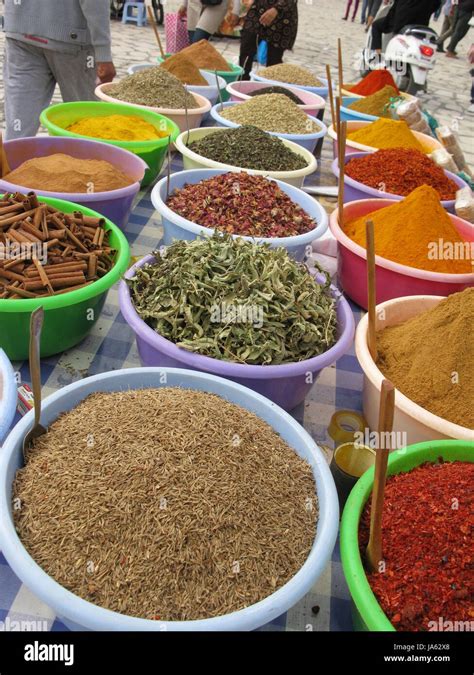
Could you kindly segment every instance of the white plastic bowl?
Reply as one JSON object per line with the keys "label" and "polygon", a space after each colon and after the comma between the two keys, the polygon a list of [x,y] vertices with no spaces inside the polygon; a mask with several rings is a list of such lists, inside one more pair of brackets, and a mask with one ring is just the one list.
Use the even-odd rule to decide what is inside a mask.
{"label": "white plastic bowl", "polygon": [[[208,99],[213,106],[218,100],[218,87],[216,83],[216,76],[214,73],[200,69],[200,73],[208,83],[208,86],[202,85],[183,85],[191,92],[196,93]],[[131,75],[142,70],[152,67],[156,67],[157,63],[150,63],[146,62],[132,65],[128,68],[127,73]],[[224,92],[226,88],[226,82],[223,77],[217,76],[218,84],[221,92]]]}
{"label": "white plastic bowl", "polygon": [[[293,142],[286,140],[281,141],[294,152],[301,155],[307,161],[307,166],[302,169],[291,171],[284,171],[272,172],[255,170],[244,167],[238,167],[214,161],[191,151],[187,146],[188,133],[187,131],[180,134],[175,143],[176,148],[183,155],[183,165],[185,170],[206,168],[221,169],[228,171],[245,171],[250,174],[268,176],[296,186],[301,187],[306,176],[314,172],[317,167],[317,162],[315,158],[309,151]],[[222,131],[222,127],[208,127],[204,128],[191,129],[189,133],[189,143],[202,138],[218,131]]]}
{"label": "white plastic bowl", "polygon": [[33,422],[32,410],[17,424],[8,437],[0,455],[0,548],[14,572],[29,589],[52,609],[69,628],[78,630],[145,631],[200,631],[253,630],[271,621],[285,612],[307,593],[324,570],[331,556],[337,536],[339,511],[335,485],[324,456],[309,434],[288,414],[266,398],[240,385],[214,375],[173,368],[133,368],[104,373],[83,379],[62,388],[45,399],[42,406],[42,421],[47,427],[64,411],[71,410],[90,394],[97,391],[114,391],[165,386],[180,387],[217,394],[251,411],[267,422],[298,454],[309,462],[313,470],[319,507],[319,517],[313,546],[301,569],[282,587],[262,601],[233,613],[213,618],[190,621],[160,621],[128,616],[95,605],[71,593],[49,576],[29,555],[18,537],[12,518],[12,484],[18,469],[23,467],[22,438]]}
{"label": "white plastic bowl", "polygon": [[[422,133],[412,130],[413,134],[424,147],[426,154],[430,154],[436,150],[443,148],[442,144],[435,138]],[[346,141],[345,154],[350,154],[359,151],[374,152],[380,148],[365,145],[351,140],[347,137]],[[347,121],[347,135],[374,122],[370,121]],[[328,136],[333,139],[333,153],[335,159],[337,156],[337,134],[332,123],[328,128]]]}
{"label": "white plastic bowl", "polygon": [[[318,113],[325,108],[326,102],[322,96],[296,87],[287,85],[284,82],[279,84],[286,89],[287,89],[300,98],[304,103],[299,105],[308,115],[318,117]],[[225,90],[230,94],[231,100],[236,102],[246,100],[253,98],[250,93],[271,86],[266,83],[251,81],[237,81],[228,84]]]}
{"label": "white plastic bowl", "polygon": [[285,86],[289,85],[295,88],[310,92],[322,96],[325,100],[328,95],[328,79],[318,76],[317,77],[322,83],[321,87],[298,85],[294,83],[288,83],[281,81],[267,79],[259,75],[255,71],[251,71],[250,76],[251,81],[261,82],[266,84],[267,86],[271,85],[278,86]]}
{"label": "white plastic bowl", "polygon": [[[314,240],[322,236],[328,227],[328,219],[326,211],[314,198],[303,191],[282,181],[275,181],[283,192],[287,194],[295,203],[302,207],[315,222],[315,228],[305,234],[279,238],[261,238],[244,236],[243,239],[260,243],[267,243],[272,247],[283,247],[297,260],[301,261],[305,258],[306,248]],[[151,198],[153,205],[160,215],[164,231],[164,244],[169,245],[175,240],[193,240],[202,235],[211,236],[215,230],[197,224],[181,216],[166,206],[167,177],[163,177],[154,187],[151,194]],[[169,188],[170,194],[188,184],[195,184],[218,175],[228,173],[222,169],[201,169],[199,170],[181,171],[171,175]]]}
{"label": "white plastic bowl", "polygon": [[[406,432],[408,445],[425,441],[444,439],[474,440],[474,431],[448,421],[428,411],[414,402],[397,390],[395,397],[395,409],[393,431],[402,433]],[[355,350],[360,365],[364,373],[363,396],[363,412],[370,428],[375,431],[378,427],[378,416],[381,386],[384,376],[371,357],[367,343],[368,315],[365,315],[358,324],[355,337]],[[439,296],[420,295],[393,299],[377,305],[376,318],[377,330],[402,323],[437,305],[444,298]],[[385,314],[385,321],[380,321],[379,316],[383,309]]]}
{"label": "white plastic bowl", "polygon": [[[134,107],[153,111],[162,114],[175,122],[179,127],[182,132],[187,129],[185,109],[175,109],[147,106],[126,102],[109,96],[107,92],[111,87],[118,83],[118,81],[113,83],[108,83],[102,84],[96,87],[95,92],[96,96],[101,100],[114,103],[124,103]],[[190,130],[200,126],[203,117],[211,110],[211,104],[209,100],[203,96],[194,92],[190,92],[194,97],[199,105],[199,108],[189,108],[187,116]]]}
{"label": "white plastic bowl", "polygon": [[15,374],[12,366],[4,350],[0,348],[0,444],[7,433],[14,417],[17,401],[17,392]]}
{"label": "white plastic bowl", "polygon": [[[327,127],[317,118],[308,116],[308,120],[312,121],[319,130],[306,134],[290,134],[267,131],[272,135],[279,137],[281,139],[287,139],[297,144],[313,153],[319,139],[323,138],[327,132]],[[233,128],[240,126],[239,124],[227,119],[220,114],[221,108],[225,109],[242,103],[244,102],[227,102],[222,105],[218,103],[211,108],[210,115],[218,125],[222,127]]]}

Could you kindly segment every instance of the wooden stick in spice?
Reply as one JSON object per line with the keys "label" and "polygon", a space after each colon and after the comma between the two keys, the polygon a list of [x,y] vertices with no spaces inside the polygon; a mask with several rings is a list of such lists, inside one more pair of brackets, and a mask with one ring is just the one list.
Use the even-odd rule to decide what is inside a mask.
{"label": "wooden stick in spice", "polygon": [[171,163],[171,137],[169,134],[168,138],[167,151],[167,171],[166,194],[166,199],[167,201],[169,197],[170,187]]}
{"label": "wooden stick in spice", "polygon": [[374,482],[372,494],[370,528],[370,534],[366,554],[366,559],[371,572],[381,572],[379,565],[383,558],[382,547],[382,521],[383,505],[389,449],[383,440],[388,439],[393,427],[395,388],[389,380],[384,379],[382,382],[379,415],[378,432],[377,436],[378,440],[376,453]]}
{"label": "wooden stick in spice", "polygon": [[366,223],[366,245],[367,267],[368,308],[368,330],[367,339],[369,351],[374,361],[377,362],[376,327],[376,285],[375,262],[374,227],[373,221],[369,219]]}
{"label": "wooden stick in spice", "polygon": [[333,90],[332,81],[331,70],[329,64],[327,64],[326,69],[328,84],[328,94],[330,103],[331,119],[334,130],[336,127],[335,109],[334,104],[334,94]]}
{"label": "wooden stick in spice", "polygon": [[152,8],[149,6],[147,6],[148,17],[153,30],[160,50],[161,57],[164,61],[166,58],[156,24],[153,14]]}
{"label": "wooden stick in spice", "polygon": [[342,101],[342,93],[343,77],[343,73],[342,50],[342,45],[341,38],[338,38],[338,68],[339,88],[338,86],[339,92],[339,96]]}

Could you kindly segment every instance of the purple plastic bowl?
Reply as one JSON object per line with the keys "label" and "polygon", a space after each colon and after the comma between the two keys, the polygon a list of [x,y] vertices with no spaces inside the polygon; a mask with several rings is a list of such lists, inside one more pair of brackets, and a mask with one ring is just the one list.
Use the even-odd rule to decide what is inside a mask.
{"label": "purple plastic bowl", "polygon": [[[352,178],[345,174],[344,179],[344,203],[366,199],[374,198],[381,199],[390,199],[398,201],[402,201],[406,197],[384,192],[378,190],[370,187]],[[445,175],[456,183],[459,189],[467,187],[467,183],[457,175],[445,170]],[[450,213],[455,214],[455,200],[442,200],[440,204]],[[358,157],[363,157],[372,154],[367,152],[355,152],[345,156],[345,165],[351,160]],[[339,179],[339,166],[337,157],[332,164],[332,173]]]}
{"label": "purple plastic bowl", "polygon": [[[264,366],[237,364],[200,355],[180,348],[170,341],[160,336],[141,319],[135,310],[125,281],[121,281],[119,289],[119,301],[122,314],[135,334],[139,356],[143,366],[161,366],[184,368],[221,376],[243,385],[264,396],[286,410],[291,410],[305,399],[322,369],[334,363],[350,348],[354,334],[354,318],[348,303],[335,287],[332,287],[334,296],[340,295],[337,308],[338,330],[338,340],[333,347],[321,355],[296,363]],[[154,261],[153,255],[147,255],[127,271],[125,278],[132,278],[136,268]]]}
{"label": "purple plastic bowl", "polygon": [[[4,143],[5,150],[12,171],[29,159],[60,153],[67,154],[79,159],[94,159],[107,161],[131,177],[135,181],[127,187],[105,192],[87,193],[71,193],[37,190],[38,194],[49,197],[62,199],[74,202],[97,211],[109,219],[120,228],[124,228],[127,223],[132,207],[133,201],[139,190],[141,181],[147,168],[146,163],[140,158],[127,150],[100,141],[63,137],[40,136],[11,140]],[[4,179],[0,179],[0,192],[27,192],[34,188],[10,183]]]}

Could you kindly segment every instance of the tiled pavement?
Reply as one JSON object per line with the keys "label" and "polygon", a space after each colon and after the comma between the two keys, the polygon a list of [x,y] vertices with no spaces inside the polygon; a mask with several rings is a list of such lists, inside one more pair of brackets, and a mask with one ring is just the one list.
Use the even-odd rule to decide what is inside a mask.
{"label": "tiled pavement", "polygon": [[[326,62],[331,65],[335,74],[337,62],[337,37],[342,37],[345,68],[348,75],[356,76],[356,72],[351,69],[351,63],[356,53],[364,44],[365,34],[359,20],[353,23],[340,20],[347,0],[299,0],[299,31],[294,51],[286,53],[286,60],[310,67],[317,73],[323,74]],[[469,67],[466,58],[466,53],[474,34],[472,29],[458,47],[459,59],[447,59],[443,54],[439,55],[435,69],[431,75],[427,94],[423,95],[423,101],[426,108],[443,124],[458,124],[462,146],[469,163],[474,165],[474,115],[464,115],[469,103],[470,82]],[[139,28],[133,25],[123,25],[113,20],[112,27],[114,60],[119,77],[124,75],[128,66],[133,63],[153,60],[158,51],[151,27]],[[238,52],[238,40],[217,40],[216,45],[230,60],[236,59]],[[175,11],[179,4],[179,0],[165,0],[165,8],[167,12]],[[0,80],[0,100],[3,100],[3,86]],[[436,31],[440,29],[440,21],[432,24]],[[159,30],[164,44],[164,28],[160,26]],[[0,110],[0,122],[3,122],[3,110]],[[4,39],[0,32],[0,43]],[[61,100],[59,94],[54,97]]]}

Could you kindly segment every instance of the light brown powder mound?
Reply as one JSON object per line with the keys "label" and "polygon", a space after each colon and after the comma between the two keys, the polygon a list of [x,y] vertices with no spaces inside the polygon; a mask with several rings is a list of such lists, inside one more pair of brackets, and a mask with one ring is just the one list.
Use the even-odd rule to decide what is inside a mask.
{"label": "light brown powder mound", "polygon": [[377,346],[379,354],[377,365],[384,375],[392,381],[397,389],[420,406],[445,419],[467,428],[474,428],[474,388],[473,365],[474,343],[474,288],[468,288],[462,292],[451,295],[432,308],[401,324],[383,329],[377,333]]}
{"label": "light brown powder mound", "polygon": [[181,50],[180,54],[185,56],[191,60],[198,68],[222,71],[231,71],[231,68],[222,56],[213,46],[209,41],[203,39]]}
{"label": "light brown powder mound", "polygon": [[125,187],[135,182],[132,178],[107,161],[99,160],[79,159],[60,152],[49,156],[34,158],[26,161],[13,171],[3,178],[9,182],[29,189],[71,193],[100,192],[113,190]]}
{"label": "light brown powder mound", "polygon": [[201,74],[198,67],[188,58],[179,52],[164,60],[159,66],[171,73],[176,77],[184,84],[199,86],[207,86],[208,84],[207,80]]}
{"label": "light brown powder mound", "polygon": [[215,395],[175,387],[92,394],[75,409],[60,416],[29,452],[26,467],[18,471],[14,486],[14,499],[19,498],[20,508],[14,510],[16,529],[28,552],[44,570],[67,589],[96,604],[132,616],[169,620],[186,620],[211,617],[235,611],[262,600],[288,581],[305,562],[314,541],[318,509],[312,468],[291,449],[272,428],[254,414]]}

